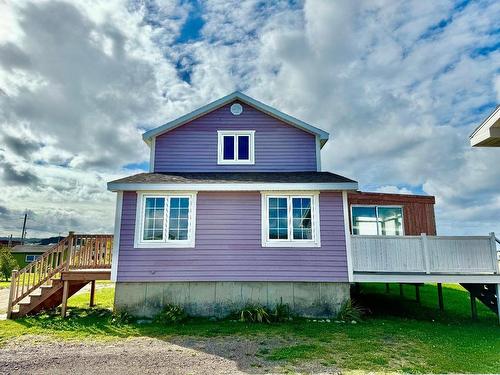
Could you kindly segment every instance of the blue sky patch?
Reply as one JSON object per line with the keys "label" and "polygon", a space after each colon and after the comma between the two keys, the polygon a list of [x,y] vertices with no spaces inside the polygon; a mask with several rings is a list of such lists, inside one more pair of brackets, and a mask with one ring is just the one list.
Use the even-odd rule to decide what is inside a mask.
{"label": "blue sky patch", "polygon": [[146,162],[136,163],[132,163],[124,165],[123,168],[126,170],[141,170],[148,171],[149,169],[149,162],[145,161]]}
{"label": "blue sky patch", "polygon": [[197,1],[192,2],[192,8],[182,28],[179,36],[176,41],[176,43],[185,43],[193,41],[200,39],[201,35],[201,30],[205,23],[202,17],[202,8],[201,4]]}

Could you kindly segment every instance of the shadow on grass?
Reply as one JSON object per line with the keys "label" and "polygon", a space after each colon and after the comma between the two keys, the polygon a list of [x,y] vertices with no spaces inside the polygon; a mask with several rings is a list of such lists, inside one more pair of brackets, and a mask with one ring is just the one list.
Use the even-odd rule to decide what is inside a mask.
{"label": "shadow on grass", "polygon": [[469,293],[458,285],[443,285],[444,312],[438,308],[437,286],[429,283],[420,287],[420,303],[417,303],[415,285],[403,285],[403,296],[400,296],[398,284],[391,284],[389,294],[385,290],[385,284],[362,284],[361,292],[356,298],[360,304],[368,309],[372,319],[384,318],[397,319],[413,319],[419,321],[435,321],[447,324],[463,323],[468,324],[475,323],[491,325],[497,325],[498,317],[478,300],[477,305],[478,321],[474,322],[471,317]]}

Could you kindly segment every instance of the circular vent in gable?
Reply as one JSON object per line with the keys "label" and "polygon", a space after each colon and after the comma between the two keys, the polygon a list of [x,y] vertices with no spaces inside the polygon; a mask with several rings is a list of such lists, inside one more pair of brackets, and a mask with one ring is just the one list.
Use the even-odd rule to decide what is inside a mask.
{"label": "circular vent in gable", "polygon": [[243,108],[242,105],[238,103],[235,103],[231,105],[230,110],[232,114],[237,116],[241,114],[243,112]]}

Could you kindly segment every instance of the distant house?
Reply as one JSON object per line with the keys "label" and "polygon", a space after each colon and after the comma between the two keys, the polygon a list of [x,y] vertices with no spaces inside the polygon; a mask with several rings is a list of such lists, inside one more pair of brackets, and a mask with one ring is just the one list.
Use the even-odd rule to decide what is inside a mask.
{"label": "distant house", "polygon": [[470,142],[473,147],[500,147],[500,106],[497,106],[495,110],[478,126],[470,136]]}
{"label": "distant house", "polygon": [[53,245],[15,245],[11,250],[12,254],[16,260],[20,268],[24,268],[25,266],[39,258],[42,254],[49,250]]}

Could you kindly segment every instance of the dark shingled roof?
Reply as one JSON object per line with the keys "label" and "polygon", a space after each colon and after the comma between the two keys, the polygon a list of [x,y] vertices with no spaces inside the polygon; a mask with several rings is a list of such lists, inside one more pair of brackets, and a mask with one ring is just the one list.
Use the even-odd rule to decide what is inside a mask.
{"label": "dark shingled roof", "polygon": [[143,173],[112,181],[109,183],[128,183],[173,184],[196,184],[225,183],[229,184],[236,183],[356,183],[356,181],[350,179],[330,172],[202,172],[186,173],[165,172],[161,173]]}

